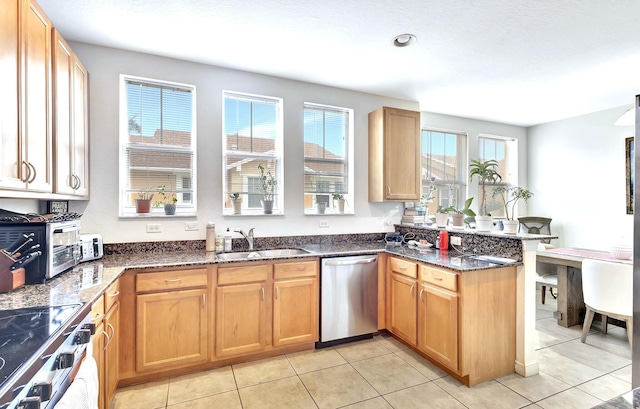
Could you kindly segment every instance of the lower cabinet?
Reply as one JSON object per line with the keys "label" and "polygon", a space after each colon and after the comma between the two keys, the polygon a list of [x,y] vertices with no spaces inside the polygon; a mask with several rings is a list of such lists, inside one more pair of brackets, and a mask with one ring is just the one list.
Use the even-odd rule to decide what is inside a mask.
{"label": "lower cabinet", "polygon": [[135,343],[136,371],[143,373],[202,363],[208,361],[208,323],[210,315],[208,313],[208,279],[207,268],[159,272],[139,273],[136,278],[136,332]]}
{"label": "lower cabinet", "polygon": [[469,386],[513,372],[515,365],[515,353],[516,267],[509,267],[459,272],[393,256],[389,258],[387,276],[388,330],[428,358],[459,378]]}
{"label": "lower cabinet", "polygon": [[119,331],[120,327],[119,323],[120,309],[120,303],[116,302],[105,315],[104,322],[104,330],[109,335],[105,349],[104,357],[105,369],[104,379],[105,391],[105,403],[104,407],[108,408],[117,388],[119,377]]}
{"label": "lower cabinet", "polygon": [[274,291],[273,314],[273,345],[277,347],[304,342],[312,342],[318,339],[319,324],[318,295],[318,274],[315,262],[300,262],[296,263],[286,263],[274,265]]}
{"label": "lower cabinet", "polygon": [[96,361],[98,372],[98,381],[99,385],[98,404],[98,409],[107,409],[109,407],[117,386],[119,378],[119,342],[120,320],[119,284],[117,280],[94,302],[91,312],[91,318],[96,327],[95,333],[92,340],[93,352],[93,356]]}

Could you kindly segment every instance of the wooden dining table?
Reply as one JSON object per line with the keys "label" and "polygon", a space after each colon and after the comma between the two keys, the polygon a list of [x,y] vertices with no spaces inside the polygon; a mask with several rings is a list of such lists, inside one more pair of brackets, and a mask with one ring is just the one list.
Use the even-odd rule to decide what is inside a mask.
{"label": "wooden dining table", "polygon": [[553,313],[558,325],[569,327],[582,324],[585,313],[585,307],[582,290],[582,277],[581,273],[582,261],[586,258],[622,263],[633,264],[632,259],[623,260],[612,257],[609,252],[604,251],[572,248],[550,248],[536,253],[536,261],[555,265],[558,277],[557,296],[557,310]]}

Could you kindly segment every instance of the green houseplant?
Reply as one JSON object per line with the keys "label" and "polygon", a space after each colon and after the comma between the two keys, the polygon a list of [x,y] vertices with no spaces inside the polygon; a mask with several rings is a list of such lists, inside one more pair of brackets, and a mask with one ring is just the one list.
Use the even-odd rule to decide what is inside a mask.
{"label": "green houseplant", "polygon": [[[164,210],[166,215],[175,215],[177,206],[176,204],[178,200],[174,192],[168,192],[166,186],[167,185],[160,185],[157,189],[158,194],[161,196],[162,200],[160,201],[156,201],[154,204],[155,207],[159,207],[160,205],[164,205]],[[172,188],[169,190],[173,190]]]}
{"label": "green houseplant", "polygon": [[263,198],[261,201],[263,208],[264,214],[273,214],[273,197],[276,193],[277,181],[275,177],[271,172],[266,170],[262,163],[258,163],[258,168],[260,172],[260,181],[259,190],[263,193]]}
{"label": "green houseplant", "polygon": [[500,196],[503,203],[505,213],[507,220],[503,222],[504,226],[504,232],[506,233],[515,234],[517,230],[518,220],[514,219],[516,203],[520,200],[524,200],[526,202],[533,196],[532,192],[524,188],[516,186],[507,187],[501,186],[493,190],[493,197]]}
{"label": "green houseplant", "polygon": [[476,223],[476,229],[479,231],[490,231],[492,228],[492,217],[487,211],[487,205],[486,184],[494,184],[502,180],[501,176],[496,170],[498,163],[496,160],[491,159],[485,161],[471,160],[469,167],[469,178],[470,182],[474,177],[477,177],[481,191],[481,196],[479,210],[480,215],[475,217]]}
{"label": "green houseplant", "polygon": [[143,214],[151,212],[151,203],[153,199],[154,195],[149,188],[145,190],[138,191],[138,196],[135,200],[136,213]]}
{"label": "green houseplant", "polygon": [[337,209],[337,212],[341,214],[344,213],[345,205],[345,199],[343,194],[337,193],[332,193],[332,198]]}
{"label": "green houseplant", "polygon": [[241,214],[242,206],[242,197],[241,197],[239,192],[235,192],[229,195],[233,208],[233,214]]}
{"label": "green houseplant", "polygon": [[465,202],[463,208],[459,208],[454,205],[448,207],[443,210],[449,212],[452,218],[453,226],[463,226],[464,215],[472,217],[476,215],[474,211],[470,207],[474,197],[469,197]]}

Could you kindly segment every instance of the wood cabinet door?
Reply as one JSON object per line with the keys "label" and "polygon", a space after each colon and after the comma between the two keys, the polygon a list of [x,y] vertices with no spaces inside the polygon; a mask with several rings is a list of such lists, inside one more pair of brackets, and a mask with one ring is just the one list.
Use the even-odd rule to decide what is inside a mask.
{"label": "wood cabinet door", "polygon": [[187,290],[137,295],[136,300],[136,371],[140,372],[157,371],[204,362],[208,359],[208,322],[206,289]]}
{"label": "wood cabinet door", "polygon": [[25,183],[23,173],[27,169],[21,166],[22,156],[20,142],[19,124],[20,84],[19,80],[20,60],[19,25],[20,9],[23,4],[21,0],[4,0],[0,17],[0,74],[0,109],[0,188],[11,189],[25,189]]}
{"label": "wood cabinet door", "polygon": [[88,108],[89,104],[88,95],[88,71],[74,53],[73,55],[72,78],[72,120],[71,124],[73,139],[72,149],[73,167],[73,173],[76,183],[74,186],[75,195],[84,197],[88,197],[89,193],[89,115]]}
{"label": "wood cabinet door", "polygon": [[216,354],[217,358],[240,355],[263,350],[266,346],[267,319],[266,282],[223,286],[217,288],[216,295]]}
{"label": "wood cabinet door", "polygon": [[421,188],[420,169],[420,113],[412,111],[390,108],[385,108],[384,117],[384,154],[385,168],[384,173],[386,189],[385,190],[385,200],[395,200],[414,201],[419,200]]}
{"label": "wood cabinet door", "polygon": [[418,307],[418,348],[429,356],[454,370],[458,371],[458,352],[459,348],[458,337],[458,304],[459,298],[457,294],[423,283],[420,289]]}
{"label": "wood cabinet door", "polygon": [[105,351],[104,366],[105,364],[104,395],[105,402],[104,407],[108,408],[115,392],[118,383],[119,375],[119,335],[120,327],[119,323],[120,303],[116,302],[106,314],[104,320],[104,330],[109,336]]}
{"label": "wood cabinet door", "polygon": [[22,85],[21,93],[22,99],[22,138],[25,146],[22,166],[28,166],[27,179],[27,189],[32,191],[45,192],[52,192],[53,184],[52,176],[51,87],[51,22],[34,0],[25,1],[25,7],[22,22],[22,44],[23,48]]}
{"label": "wood cabinet door", "polygon": [[104,394],[105,380],[104,374],[105,372],[105,363],[104,365],[106,338],[106,333],[104,330],[104,325],[100,319],[100,323],[96,325],[96,330],[92,339],[93,353],[93,357],[95,360],[97,365],[98,381],[99,392],[98,399],[98,408],[101,409],[105,408]]}
{"label": "wood cabinet door", "polygon": [[417,339],[417,316],[416,293],[417,295],[416,281],[400,274],[391,273],[390,280],[389,298],[390,304],[390,330],[396,335],[402,338],[413,345],[416,345]]}
{"label": "wood cabinet door", "polygon": [[273,325],[273,345],[277,347],[297,343],[318,341],[318,286],[317,277],[309,278],[275,281],[274,286]]}

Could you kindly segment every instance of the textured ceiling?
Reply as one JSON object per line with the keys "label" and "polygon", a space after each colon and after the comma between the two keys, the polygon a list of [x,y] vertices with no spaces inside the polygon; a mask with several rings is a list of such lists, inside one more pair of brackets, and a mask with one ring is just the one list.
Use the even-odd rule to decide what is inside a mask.
{"label": "textured ceiling", "polygon": [[[420,110],[527,126],[633,103],[634,96],[640,93],[640,0],[326,0],[320,1],[298,0],[108,0],[37,0],[66,39],[176,58],[399,98],[420,101]],[[392,47],[393,36],[413,32],[419,39],[410,48]]]}

